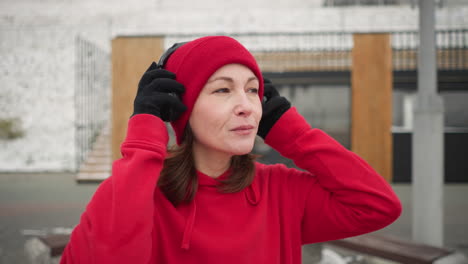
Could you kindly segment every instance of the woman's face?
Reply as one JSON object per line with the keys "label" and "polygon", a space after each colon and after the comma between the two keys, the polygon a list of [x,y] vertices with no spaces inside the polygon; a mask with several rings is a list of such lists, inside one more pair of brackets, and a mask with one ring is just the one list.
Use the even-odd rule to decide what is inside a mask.
{"label": "woman's face", "polygon": [[259,85],[259,81],[252,71],[248,68],[240,64],[228,64],[217,70],[209,79],[203,88],[197,99],[190,117],[189,122],[194,135],[194,148],[204,151],[215,151],[233,155],[241,155],[249,153],[253,147],[258,128],[258,125],[262,115],[262,108],[260,99],[258,95]]}

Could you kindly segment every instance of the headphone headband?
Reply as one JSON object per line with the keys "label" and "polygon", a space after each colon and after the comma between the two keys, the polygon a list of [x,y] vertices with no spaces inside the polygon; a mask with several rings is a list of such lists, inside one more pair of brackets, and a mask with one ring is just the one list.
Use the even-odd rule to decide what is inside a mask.
{"label": "headphone headband", "polygon": [[166,50],[160,58],[157,65],[159,69],[160,68],[164,68],[170,56],[180,47],[189,42],[180,42],[174,44],[167,50]]}

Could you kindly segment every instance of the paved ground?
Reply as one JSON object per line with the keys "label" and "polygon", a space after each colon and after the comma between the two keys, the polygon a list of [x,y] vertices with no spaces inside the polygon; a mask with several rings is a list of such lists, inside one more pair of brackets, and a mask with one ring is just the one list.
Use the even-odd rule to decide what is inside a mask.
{"label": "paved ground", "polygon": [[97,185],[77,185],[74,181],[74,174],[0,174],[0,264],[18,264],[27,263],[24,254],[24,244],[27,238],[22,235],[21,231],[27,229],[40,230],[57,227],[72,227],[76,225],[83,210],[86,204],[96,189]]}
{"label": "paved ground", "polygon": [[[16,264],[27,263],[24,253],[24,244],[27,238],[22,234],[22,230],[44,230],[59,227],[71,228],[78,222],[82,211],[97,187],[97,184],[76,184],[74,180],[74,174],[62,174],[0,174],[0,264]],[[468,256],[468,184],[445,185],[445,243],[447,247],[456,248]],[[411,233],[411,187],[407,184],[398,184],[393,186],[403,203],[404,209],[403,215],[394,224],[380,232],[388,233],[403,238],[410,239]],[[307,254],[304,254],[304,263],[308,263]]]}

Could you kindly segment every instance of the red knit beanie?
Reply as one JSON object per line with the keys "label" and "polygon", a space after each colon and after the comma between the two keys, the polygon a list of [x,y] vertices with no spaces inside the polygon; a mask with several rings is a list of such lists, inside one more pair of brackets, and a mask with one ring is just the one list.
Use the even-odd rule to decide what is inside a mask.
{"label": "red knit beanie", "polygon": [[170,122],[176,134],[177,144],[180,145],[183,140],[184,131],[196,101],[200,92],[212,74],[224,65],[236,63],[241,64],[249,68],[255,75],[258,79],[260,84],[259,89],[259,93],[260,101],[263,97],[263,78],[260,70],[253,56],[244,46],[234,39],[226,36],[209,36],[193,40],[178,48],[169,58],[164,68],[176,74],[176,80],[184,85],[186,90],[182,97],[182,101],[187,107],[187,111],[184,112],[178,120]]}

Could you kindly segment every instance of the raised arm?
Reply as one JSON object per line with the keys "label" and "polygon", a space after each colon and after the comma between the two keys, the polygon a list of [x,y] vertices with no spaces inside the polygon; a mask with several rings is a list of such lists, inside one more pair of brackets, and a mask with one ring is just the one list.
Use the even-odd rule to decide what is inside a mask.
{"label": "raised arm", "polygon": [[266,134],[265,141],[284,156],[293,160],[297,166],[305,170],[306,172],[291,169],[283,172],[292,174],[288,178],[289,189],[294,191],[290,194],[299,199],[290,199],[292,207],[298,207],[298,222],[300,220],[302,241],[303,244],[333,240],[367,233],[384,227],[391,223],[398,218],[402,210],[400,202],[389,184],[379,175],[362,159],[354,153],[345,148],[321,130],[311,128],[304,118],[293,108],[288,107],[280,114]]}
{"label": "raised arm", "polygon": [[121,146],[122,158],[114,162],[112,169],[112,176],[105,180],[99,187],[82,215],[80,222],[75,228],[62,257],[61,263],[97,263],[101,264],[114,263],[149,263],[152,255],[152,233],[158,231],[153,229],[154,209],[153,196],[165,158],[168,135],[166,127],[163,121],[169,121],[177,117],[180,112],[185,108],[178,98],[168,93],[183,93],[183,86],[175,82],[173,75],[165,70],[156,69],[155,65],[151,65],[142,77],[134,104],[134,113],[129,121],[126,139]]}

